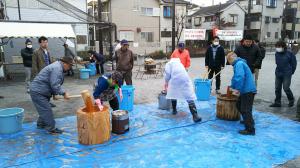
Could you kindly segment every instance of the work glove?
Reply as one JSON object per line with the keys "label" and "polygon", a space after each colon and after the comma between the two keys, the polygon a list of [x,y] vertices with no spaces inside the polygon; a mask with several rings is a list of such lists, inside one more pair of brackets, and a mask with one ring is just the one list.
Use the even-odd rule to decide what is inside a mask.
{"label": "work glove", "polygon": [[99,107],[100,111],[104,110],[103,109],[103,106],[100,99],[96,99],[95,102],[98,107]]}

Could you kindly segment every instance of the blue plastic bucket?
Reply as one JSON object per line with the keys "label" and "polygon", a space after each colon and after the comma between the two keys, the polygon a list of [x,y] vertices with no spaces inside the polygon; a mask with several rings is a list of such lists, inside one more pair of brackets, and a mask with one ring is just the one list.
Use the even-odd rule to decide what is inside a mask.
{"label": "blue plastic bucket", "polygon": [[195,91],[197,99],[197,100],[201,101],[205,101],[209,100],[210,95],[211,91],[211,80],[207,79],[203,80],[204,79],[195,79],[194,83],[195,85]]}
{"label": "blue plastic bucket", "polygon": [[90,74],[89,74],[91,70],[89,69],[80,69],[80,79],[89,79]]}
{"label": "blue plastic bucket", "polygon": [[22,130],[22,125],[24,113],[24,109],[20,108],[7,108],[5,109],[1,109],[0,112],[0,134],[9,134],[18,132]]}
{"label": "blue plastic bucket", "polygon": [[123,98],[121,102],[120,100],[118,92],[117,95],[119,102],[119,106],[120,110],[124,110],[131,111],[133,110],[134,100],[134,90],[135,90],[133,86],[131,85],[124,85],[121,87],[122,89]]}
{"label": "blue plastic bucket", "polygon": [[95,76],[96,74],[96,64],[95,63],[91,63],[87,65],[87,69],[89,69],[90,70],[89,75],[91,76]]}

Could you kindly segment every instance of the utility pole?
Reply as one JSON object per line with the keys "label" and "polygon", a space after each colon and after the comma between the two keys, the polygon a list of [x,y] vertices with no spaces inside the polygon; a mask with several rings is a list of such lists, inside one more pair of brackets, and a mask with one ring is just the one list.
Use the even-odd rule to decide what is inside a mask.
{"label": "utility pole", "polygon": [[[97,26],[98,30],[98,34],[99,46],[99,50],[100,54],[104,55],[103,54],[103,41],[102,30],[100,29],[101,25],[97,25],[98,27]],[[98,0],[98,22],[101,22],[102,20],[102,5],[101,0]]]}
{"label": "utility pole", "polygon": [[246,18],[247,24],[247,30],[250,30],[251,26],[251,20],[250,16],[251,12],[252,0],[248,0],[248,7],[247,20]]}
{"label": "utility pole", "polygon": [[17,0],[18,10],[19,20],[21,20],[21,15],[20,8],[20,4],[19,0]]}
{"label": "utility pole", "polygon": [[218,20],[219,24],[218,25],[218,29],[221,29],[221,1],[219,4],[218,16]]}
{"label": "utility pole", "polygon": [[175,11],[176,3],[175,1],[177,0],[173,0],[172,5],[172,53],[175,49],[175,35],[176,37],[175,32],[175,13],[176,9]]}
{"label": "utility pole", "polygon": [[283,28],[282,33],[281,37],[282,35],[281,39],[284,40],[285,39],[287,35],[286,31],[287,19],[287,12],[288,0],[286,0],[285,3],[283,13],[283,21],[282,19],[283,23]]}

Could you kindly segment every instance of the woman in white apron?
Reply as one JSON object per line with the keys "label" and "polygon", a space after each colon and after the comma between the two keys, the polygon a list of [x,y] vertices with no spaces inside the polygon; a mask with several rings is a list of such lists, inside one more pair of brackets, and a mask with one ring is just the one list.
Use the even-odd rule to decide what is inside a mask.
{"label": "woman in white apron", "polygon": [[177,115],[177,110],[176,108],[177,104],[177,100],[184,100],[188,102],[190,111],[192,113],[194,122],[200,122],[202,118],[198,116],[196,106],[194,101],[196,98],[192,83],[187,72],[181,62],[179,58],[173,58],[166,64],[164,76],[165,80],[165,88],[167,92],[166,98],[172,100],[173,115]]}

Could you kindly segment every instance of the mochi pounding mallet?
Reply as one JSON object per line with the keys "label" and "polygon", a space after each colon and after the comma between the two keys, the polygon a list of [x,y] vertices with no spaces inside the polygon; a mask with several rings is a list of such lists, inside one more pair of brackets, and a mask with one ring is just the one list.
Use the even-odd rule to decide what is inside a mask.
{"label": "mochi pounding mallet", "polygon": [[91,96],[91,95],[88,90],[83,90],[81,93],[81,95],[84,101],[86,108],[86,112],[93,112],[94,110],[93,100]]}

